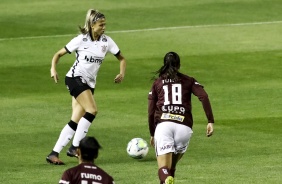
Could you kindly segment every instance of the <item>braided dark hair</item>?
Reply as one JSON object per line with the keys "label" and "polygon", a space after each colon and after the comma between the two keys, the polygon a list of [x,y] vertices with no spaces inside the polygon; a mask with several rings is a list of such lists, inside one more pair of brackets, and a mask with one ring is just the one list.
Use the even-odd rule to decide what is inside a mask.
{"label": "braided dark hair", "polygon": [[160,77],[164,77],[162,78],[167,79],[177,80],[178,78],[178,71],[180,67],[180,58],[178,54],[174,52],[168,52],[164,57],[164,63],[162,67],[157,71],[154,73],[156,74]]}

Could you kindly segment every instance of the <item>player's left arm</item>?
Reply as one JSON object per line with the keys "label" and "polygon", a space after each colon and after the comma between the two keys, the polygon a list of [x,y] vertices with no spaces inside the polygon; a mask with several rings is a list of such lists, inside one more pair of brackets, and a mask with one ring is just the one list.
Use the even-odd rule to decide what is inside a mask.
{"label": "player's left arm", "polygon": [[213,133],[214,129],[213,126],[214,122],[214,118],[212,109],[208,95],[201,84],[199,84],[196,80],[193,85],[192,90],[193,94],[198,97],[198,98],[201,102],[207,118],[208,120],[208,122],[206,134],[209,138]]}
{"label": "player's left arm", "polygon": [[120,62],[120,70],[119,74],[115,77],[114,81],[115,83],[119,83],[122,82],[123,78],[124,79],[126,67],[126,60],[124,56],[122,55],[120,51],[115,55],[116,57]]}
{"label": "player's left arm", "polygon": [[207,127],[206,136],[208,137],[212,136],[213,132],[213,125],[215,124],[212,123],[208,123]]}

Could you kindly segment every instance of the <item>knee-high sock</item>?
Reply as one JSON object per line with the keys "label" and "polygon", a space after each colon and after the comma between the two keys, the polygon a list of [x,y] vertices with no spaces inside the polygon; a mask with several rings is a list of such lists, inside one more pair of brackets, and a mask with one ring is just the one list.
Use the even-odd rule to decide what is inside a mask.
{"label": "knee-high sock", "polygon": [[67,145],[73,136],[77,128],[77,123],[76,123],[71,120],[68,124],[66,124],[64,128],[63,128],[57,141],[53,149],[54,152],[60,153],[63,148]]}
{"label": "knee-high sock", "polygon": [[171,175],[173,177],[175,177],[175,173],[176,169],[170,169]]}
{"label": "knee-high sock", "polygon": [[170,169],[169,168],[165,166],[166,167],[161,167],[158,171],[158,175],[160,180],[160,184],[163,184],[164,183],[166,178],[169,176],[171,176]]}
{"label": "knee-high sock", "polygon": [[80,140],[84,138],[86,135],[91,124],[95,117],[96,116],[90,113],[86,112],[85,114],[80,120],[78,124],[76,132],[73,139],[73,143],[72,143],[74,147],[78,147],[79,145]]}

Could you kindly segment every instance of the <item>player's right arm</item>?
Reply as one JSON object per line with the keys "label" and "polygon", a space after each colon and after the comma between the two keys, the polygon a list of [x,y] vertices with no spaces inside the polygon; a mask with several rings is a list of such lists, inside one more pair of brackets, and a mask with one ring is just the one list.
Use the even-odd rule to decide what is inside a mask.
{"label": "player's right arm", "polygon": [[57,83],[59,79],[58,76],[56,69],[56,65],[58,64],[60,57],[61,57],[67,53],[67,50],[64,48],[60,49],[58,52],[57,51],[54,55],[52,59],[51,67],[50,72],[51,72],[51,76],[54,80],[56,84]]}
{"label": "player's right arm", "polygon": [[152,139],[153,136],[154,138],[155,127],[156,129],[155,120],[155,116],[154,118],[155,112],[157,99],[155,90],[154,89],[154,83],[153,85],[150,92],[149,91],[148,98],[148,117],[149,131]]}
{"label": "player's right arm", "polygon": [[155,107],[156,105],[154,100],[150,98],[148,100],[148,119],[149,127],[150,135],[153,137],[154,136],[155,128],[154,115],[155,111]]}

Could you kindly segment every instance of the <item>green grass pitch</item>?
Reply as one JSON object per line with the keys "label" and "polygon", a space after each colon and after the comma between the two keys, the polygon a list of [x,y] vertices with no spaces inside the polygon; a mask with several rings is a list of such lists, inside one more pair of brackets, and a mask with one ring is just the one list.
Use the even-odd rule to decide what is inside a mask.
{"label": "green grass pitch", "polygon": [[175,1],[163,0],[150,1],[146,0],[93,1],[17,0],[0,0],[0,55],[1,59],[0,76],[0,138],[1,142],[0,167],[0,183],[7,184],[49,184],[58,182],[64,170],[77,164],[77,160],[66,156],[66,148],[59,157],[68,164],[64,166],[54,166],[46,163],[45,158],[53,147],[63,126],[69,121],[71,110],[71,99],[64,85],[64,77],[75,58],[73,54],[62,58],[58,66],[60,81],[56,85],[50,77],[50,67],[52,55],[78,33],[77,25],[84,25],[86,11],[90,8],[97,8],[107,16],[107,34],[116,41],[127,60],[127,68],[125,80],[119,86],[112,81],[119,71],[118,61],[112,56],[107,56],[100,70],[95,95],[99,112],[88,133],[97,137],[103,147],[95,163],[113,175],[117,184],[158,184],[157,165],[152,146],[146,158],[138,161],[126,156],[126,144],[132,137],[142,137],[149,142],[149,133],[147,123],[147,95],[152,83],[151,78],[153,74],[161,65],[164,54],[169,51],[176,51],[181,57],[181,71],[196,78],[203,85],[209,94],[216,122],[214,135],[209,138],[205,137],[206,118],[200,102],[193,97],[194,133],[187,152],[179,164],[176,173],[175,184],[281,184],[282,143],[281,138],[282,122],[282,35],[282,5],[281,0],[271,0],[267,1],[255,0],[179,0]]}

